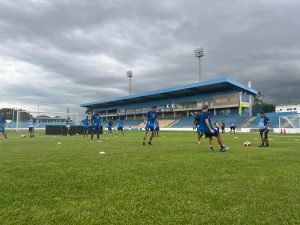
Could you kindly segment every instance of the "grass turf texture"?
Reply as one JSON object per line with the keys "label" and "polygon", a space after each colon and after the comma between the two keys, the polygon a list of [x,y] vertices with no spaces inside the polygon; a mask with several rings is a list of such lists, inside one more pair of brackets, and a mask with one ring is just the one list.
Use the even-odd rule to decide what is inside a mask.
{"label": "grass turf texture", "polygon": [[[19,139],[20,133],[12,135],[9,131],[10,140],[0,143],[0,224],[136,224],[164,224],[300,224],[300,219],[300,181],[300,136],[284,137],[271,134],[271,148],[258,148],[259,143],[258,134],[224,135],[225,144],[231,146],[231,151],[224,153],[219,152],[209,153],[207,140],[198,146],[194,132],[161,132],[161,137],[153,139],[153,146],[142,146],[142,132],[127,132],[124,137],[102,136],[103,143],[89,143],[89,139],[84,139],[80,136],[66,137],[46,136],[39,132],[34,139]],[[243,142],[249,140],[253,143],[251,148],[242,146]],[[98,154],[105,150],[105,155]],[[61,145],[56,144],[60,141]]]}

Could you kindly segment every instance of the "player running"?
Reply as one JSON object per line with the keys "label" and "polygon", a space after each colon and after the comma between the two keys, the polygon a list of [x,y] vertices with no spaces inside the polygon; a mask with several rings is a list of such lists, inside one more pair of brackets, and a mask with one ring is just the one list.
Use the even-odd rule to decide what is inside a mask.
{"label": "player running", "polygon": [[88,130],[89,126],[89,118],[87,115],[86,118],[82,121],[83,123],[84,136],[85,137],[83,138],[88,137],[88,132],[89,134]]}
{"label": "player running", "polygon": [[269,141],[268,136],[270,120],[269,119],[266,115],[265,112],[260,112],[260,116],[261,118],[259,124],[259,130],[261,138],[262,144],[258,147],[269,147]]}
{"label": "player running", "polygon": [[34,131],[36,123],[36,119],[32,116],[34,115],[30,115],[29,122],[29,135],[30,133],[29,137],[34,137]]}
{"label": "player running", "polygon": [[152,145],[152,140],[154,136],[155,130],[155,124],[157,117],[157,106],[153,106],[151,111],[148,112],[144,117],[144,124],[146,124],[145,131],[145,133],[142,145],[145,146],[147,135],[150,129],[151,133],[152,131],[149,142],[147,143],[150,145]]}
{"label": "player running", "polygon": [[200,123],[200,117],[201,113],[195,117],[193,126],[193,130],[197,129],[196,130],[198,139],[198,144],[202,143],[201,142],[201,139],[203,135],[203,133]]}
{"label": "player running", "polygon": [[218,130],[214,128],[213,127],[210,120],[210,116],[208,111],[209,107],[208,105],[204,105],[201,113],[200,114],[200,126],[201,126],[206,137],[207,138],[209,138],[209,146],[211,151],[213,152],[215,151],[213,145],[213,137],[217,137],[219,145],[220,145],[220,151],[223,152],[224,152],[230,148],[226,146],[223,143],[221,135],[220,135]]}
{"label": "player running", "polygon": [[111,119],[108,124],[108,136],[111,136],[112,134],[113,122]]}
{"label": "player running", "polygon": [[117,133],[118,137],[119,136],[119,132],[121,132],[124,137],[124,131],[123,133],[124,127],[123,129],[124,124],[124,120],[122,116],[120,116],[117,122],[118,122]]}
{"label": "player running", "polygon": [[155,137],[159,137],[159,131],[160,129],[159,122],[157,119],[155,122]]}
{"label": "player running", "polygon": [[3,135],[5,140],[7,140],[7,136],[5,132],[5,126],[7,123],[3,113],[1,113],[0,116],[0,131]]}
{"label": "player running", "polygon": [[98,111],[96,111],[94,116],[93,117],[92,122],[93,122],[92,126],[93,128],[91,136],[91,141],[89,142],[93,142],[93,138],[94,134],[97,134],[97,142],[103,142],[101,141],[100,140],[100,132],[101,118]]}
{"label": "player running", "polygon": [[215,123],[215,127],[219,132],[220,129],[218,120],[216,120]]}

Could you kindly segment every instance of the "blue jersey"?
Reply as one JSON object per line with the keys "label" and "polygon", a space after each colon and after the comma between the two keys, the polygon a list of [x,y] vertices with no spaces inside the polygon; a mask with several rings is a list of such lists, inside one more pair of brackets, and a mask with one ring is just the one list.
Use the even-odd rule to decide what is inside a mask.
{"label": "blue jersey", "polygon": [[123,119],[119,119],[118,122],[118,127],[122,128],[123,126],[124,119],[123,121]]}
{"label": "blue jersey", "polygon": [[267,124],[270,122],[269,118],[268,117],[264,117],[260,119],[259,125],[259,129],[265,129]]}
{"label": "blue jersey", "polygon": [[29,120],[29,127],[34,127],[36,122],[35,118],[31,117]]}
{"label": "blue jersey", "polygon": [[94,127],[99,127],[101,123],[101,119],[100,115],[97,114],[93,116],[93,123]]}
{"label": "blue jersey", "polygon": [[194,122],[195,125],[197,129],[200,129],[201,125],[200,127],[200,114],[196,116]]}
{"label": "blue jersey", "polygon": [[83,122],[83,124],[84,128],[88,128],[89,124],[89,120],[88,119],[84,119]]}
{"label": "blue jersey", "polygon": [[0,116],[0,126],[4,126],[6,123],[6,119],[4,117]]}
{"label": "blue jersey", "polygon": [[213,127],[210,120],[210,116],[208,112],[201,112],[199,116],[200,122],[199,120],[200,125],[199,125],[205,134],[206,133],[210,133],[210,129],[207,126],[205,122],[206,119],[208,119],[210,125],[213,130]]}
{"label": "blue jersey", "polygon": [[157,119],[155,122],[156,129],[157,128],[159,128],[159,123]]}
{"label": "blue jersey", "polygon": [[108,123],[108,127],[110,127],[110,129],[113,125],[113,121],[111,121]]}
{"label": "blue jersey", "polygon": [[154,125],[154,123],[157,117],[157,113],[155,112],[150,111],[146,114],[147,120],[147,125],[155,126]]}

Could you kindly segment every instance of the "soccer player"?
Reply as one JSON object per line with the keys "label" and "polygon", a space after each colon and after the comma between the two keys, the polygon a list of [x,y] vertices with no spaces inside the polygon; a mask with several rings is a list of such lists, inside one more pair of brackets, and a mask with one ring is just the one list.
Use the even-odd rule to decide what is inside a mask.
{"label": "soccer player", "polygon": [[211,151],[213,152],[215,151],[213,145],[213,137],[217,137],[219,145],[220,145],[220,151],[223,152],[224,152],[230,148],[226,146],[223,143],[221,135],[220,135],[218,130],[214,128],[213,127],[210,120],[210,116],[208,111],[209,107],[208,105],[204,105],[200,114],[200,126],[201,126],[206,137],[207,138],[209,138],[209,146]]}
{"label": "soccer player", "polygon": [[160,129],[159,122],[157,119],[155,122],[155,137],[159,137],[159,131]]}
{"label": "soccer player", "polygon": [[124,123],[124,120],[122,116],[119,116],[119,118],[117,122],[118,122],[117,133],[118,137],[119,136],[119,132],[121,132],[124,137],[124,131],[123,133],[124,128],[123,130]]}
{"label": "soccer player", "polygon": [[221,126],[222,134],[226,133],[225,132],[225,122],[222,120],[220,124]]}
{"label": "soccer player", "polygon": [[261,138],[262,144],[258,147],[269,147],[269,141],[268,136],[270,120],[269,119],[266,115],[265,112],[260,112],[260,116],[261,118],[259,124],[259,130]]}
{"label": "soccer player", "polygon": [[145,131],[144,139],[143,140],[143,146],[145,146],[146,141],[149,130],[152,132],[150,138],[149,142],[147,143],[150,145],[152,145],[152,140],[154,136],[155,130],[155,122],[157,118],[157,106],[153,106],[151,111],[148,112],[144,117],[144,124],[146,124]]}
{"label": "soccer player", "polygon": [[0,131],[3,135],[5,140],[7,140],[7,136],[5,132],[5,127],[6,123],[7,123],[3,113],[1,113],[0,116]]}
{"label": "soccer player", "polygon": [[87,137],[88,137],[89,130],[88,132],[89,124],[89,118],[87,115],[86,118],[82,121],[83,123],[84,134],[84,138]]}
{"label": "soccer player", "polygon": [[201,142],[201,139],[203,135],[203,133],[202,129],[200,125],[200,115],[201,113],[195,117],[194,121],[193,130],[196,129],[197,134],[198,138],[198,144],[202,143]]}
{"label": "soccer player", "polygon": [[220,130],[218,120],[216,120],[215,125],[216,129],[219,131]]}
{"label": "soccer player", "polygon": [[101,119],[100,115],[98,111],[95,111],[95,113],[93,117],[93,121],[92,119],[93,123],[92,126],[93,128],[91,136],[91,142],[93,142],[93,138],[94,134],[97,134],[97,142],[103,142],[101,141],[100,140],[100,131]]}
{"label": "soccer player", "polygon": [[230,123],[230,134],[231,134],[233,130],[234,133],[235,135],[235,130],[236,128],[235,123],[236,122],[232,121]]}
{"label": "soccer player", "polygon": [[108,136],[111,136],[112,134],[113,121],[111,119],[108,124]]}
{"label": "soccer player", "polygon": [[30,136],[28,137],[34,137],[34,130],[36,123],[36,119],[32,116],[34,115],[30,115],[29,124],[29,130]]}
{"label": "soccer player", "polygon": [[69,116],[68,115],[66,122],[66,135],[69,136],[70,136],[70,129],[71,125],[73,122]]}

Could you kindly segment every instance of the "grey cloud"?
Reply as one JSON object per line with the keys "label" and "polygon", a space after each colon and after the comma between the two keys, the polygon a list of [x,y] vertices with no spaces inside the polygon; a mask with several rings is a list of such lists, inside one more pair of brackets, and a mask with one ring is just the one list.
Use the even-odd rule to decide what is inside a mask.
{"label": "grey cloud", "polygon": [[[197,81],[197,61],[193,56],[192,49],[204,45],[205,55],[202,61],[202,70],[204,79],[210,79],[225,75],[242,82],[252,80],[255,88],[263,92],[266,100],[275,103],[283,103],[289,101],[300,101],[295,95],[300,85],[300,50],[298,37],[300,36],[300,2],[291,0],[287,1],[237,1],[178,1],[123,1],[78,1],[54,0],[50,1],[0,1],[0,60],[7,62],[25,62],[39,69],[38,76],[36,71],[26,71],[26,84],[2,84],[0,93],[8,99],[21,99],[24,104],[32,105],[39,102],[54,110],[62,110],[69,106],[78,111],[78,104],[100,98],[127,95],[127,81],[125,73],[129,68],[134,72],[133,88],[135,92],[147,91]],[[36,78],[32,83],[28,82],[31,76]],[[0,76],[7,76],[4,72]]]}

